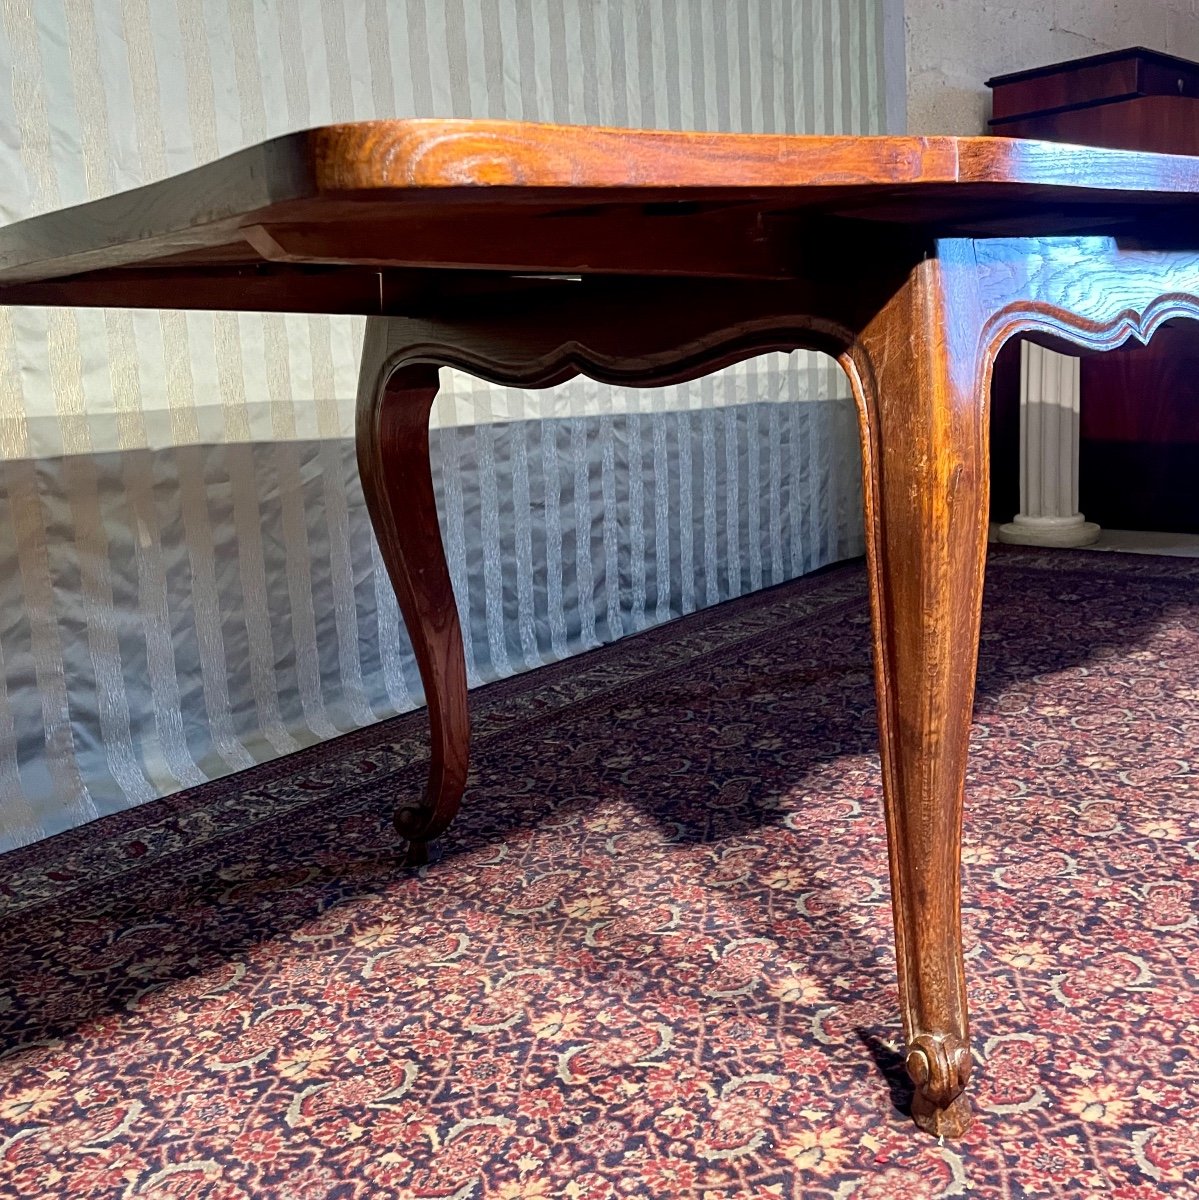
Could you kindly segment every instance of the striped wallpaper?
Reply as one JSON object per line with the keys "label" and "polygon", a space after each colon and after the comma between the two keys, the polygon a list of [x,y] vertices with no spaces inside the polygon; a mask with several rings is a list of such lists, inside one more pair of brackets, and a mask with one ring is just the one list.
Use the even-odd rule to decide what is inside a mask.
{"label": "striped wallpaper", "polygon": [[[376,720],[420,701],[419,685],[366,518],[350,440],[362,322],[297,316],[14,309],[0,313],[0,850]],[[706,129],[882,132],[885,118],[884,32],[895,28],[889,0],[0,0],[0,162],[0,219],[10,220],[162,177],[273,135],[321,122],[398,115],[466,115]],[[854,416],[829,360],[797,355],[759,360],[687,387],[638,392],[579,381],[539,394],[492,387],[446,371],[433,420],[435,476],[475,682],[523,669],[861,550]]]}

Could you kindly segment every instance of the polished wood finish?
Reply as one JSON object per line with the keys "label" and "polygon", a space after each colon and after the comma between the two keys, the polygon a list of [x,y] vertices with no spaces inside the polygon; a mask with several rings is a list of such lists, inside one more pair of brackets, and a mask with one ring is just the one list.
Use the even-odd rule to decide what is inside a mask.
{"label": "polished wood finish", "polygon": [[[993,94],[991,129],[1009,136],[1025,136],[1003,129],[1008,124],[1028,117],[1081,108],[1103,106],[1144,97],[1181,97],[1191,99],[1199,97],[1199,64],[1183,58],[1142,47],[1132,47],[1000,75],[985,82]],[[1135,149],[1148,149],[1143,146],[1131,146]]]}
{"label": "polished wood finish", "polygon": [[[1199,499],[1192,484],[1199,467],[1199,431],[1195,419],[1199,324],[1181,322],[1146,349],[1125,349],[1103,358],[1084,357],[1081,367],[1083,394],[1080,429],[1080,508],[1090,519],[1107,528],[1199,532]],[[1063,62],[990,80],[993,96],[992,132],[1003,136],[1041,138],[1088,145],[1177,154],[1199,154],[1199,63],[1139,47]],[[1006,521],[1018,508],[1018,480],[1012,466],[1019,453],[1019,369],[998,372],[994,389],[992,461],[996,475],[991,512],[995,520]]]}
{"label": "polished wood finish", "polygon": [[1188,155],[1199,154],[1199,102],[1189,96],[1144,96],[1107,104],[1058,111],[1041,115],[1028,115],[994,127],[994,132],[1002,136],[1041,139],[1070,143]]}
{"label": "polished wood finish", "polygon": [[[105,287],[125,306],[161,305],[165,271],[181,287],[193,284],[203,307],[245,289],[262,308],[384,314],[403,310],[407,292],[392,297],[391,271],[410,282],[412,270],[487,268],[526,272],[594,272],[804,278],[813,246],[846,234],[845,223],[936,227],[940,235],[1104,231],[1153,236],[1164,219],[1191,221],[1199,214],[1199,162],[989,138],[825,137],[708,134],[559,127],[494,121],[405,120],[333,126],[278,138],[177,177],[0,228],[0,298],[8,303],[104,304]],[[339,268],[325,279],[331,298],[323,305],[311,281],[314,262]]]}
{"label": "polished wood finish", "polygon": [[1084,513],[1106,528],[1199,533],[1199,415],[1199,323],[1179,321],[1163,326],[1147,347],[1125,348],[1107,355],[1084,358],[1081,364],[1082,405],[1080,427],[1080,458],[1085,467],[1081,480],[1080,500]]}
{"label": "polished wood finish", "polygon": [[466,781],[469,732],[461,635],[442,548],[428,462],[427,419],[443,364],[510,386],[546,387],[579,374],[633,387],[683,381],[762,352],[808,347],[834,354],[847,372],[859,408],[880,731],[901,1001],[915,1121],[934,1134],[960,1135],[970,1119],[965,1089],[971,1061],[960,917],[959,845],[986,544],[988,384],[997,350],[1018,332],[1100,351],[1149,336],[1171,317],[1199,317],[1199,161],[991,139],[799,138],[573,129],[486,122],[410,121],[335,127],[278,140],[183,178],[0,230],[0,302],[212,305],[364,312],[382,318],[369,324],[357,423],[361,471],[375,529],[416,649],[433,723],[433,756],[425,798],[396,818],[418,862],[452,817]]}
{"label": "polished wood finish", "polygon": [[429,456],[429,414],[438,389],[438,369],[427,366],[397,366],[373,353],[369,339],[364,352],[362,384],[357,414],[356,445],[360,476],[371,519],[411,642],[424,688],[431,729],[431,757],[427,784],[420,804],[396,806],[394,827],[407,841],[407,863],[415,867],[429,863],[429,845],[447,828],[457,813],[467,778],[470,730],[464,650],[458,614],[441,536]]}
{"label": "polished wood finish", "polygon": [[991,79],[993,117],[988,124],[993,134],[1010,138],[1028,138],[1111,148],[1188,155],[1199,154],[1199,126],[1196,103],[1199,98],[1199,63],[1142,48],[1134,48],[1071,60]]}
{"label": "polished wood finish", "polygon": [[869,322],[843,358],[864,415],[863,466],[875,636],[876,679],[901,1002],[907,1046],[906,1067],[916,1086],[912,1115],[922,1127],[937,1135],[958,1136],[969,1126],[970,1108],[963,1091],[971,1070],[958,879],[964,781],[977,656],[986,537],[986,390],[990,361],[982,341],[982,316],[972,243],[941,243],[936,256],[923,260]]}

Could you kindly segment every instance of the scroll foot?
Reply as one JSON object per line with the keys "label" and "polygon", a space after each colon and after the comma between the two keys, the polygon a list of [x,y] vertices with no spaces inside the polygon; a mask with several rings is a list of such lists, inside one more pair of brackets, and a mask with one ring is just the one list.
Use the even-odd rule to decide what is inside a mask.
{"label": "scroll foot", "polygon": [[912,1103],[912,1117],[920,1128],[936,1136],[960,1137],[972,1122],[972,1109],[965,1089],[972,1067],[970,1048],[952,1035],[921,1035],[915,1039],[907,1054],[906,1069],[916,1088]]}
{"label": "scroll foot", "polygon": [[429,831],[431,814],[429,810],[410,807],[398,807],[395,812],[393,822],[395,829],[407,843],[403,864],[405,868],[412,869],[433,865],[441,858],[442,850],[441,843]]}

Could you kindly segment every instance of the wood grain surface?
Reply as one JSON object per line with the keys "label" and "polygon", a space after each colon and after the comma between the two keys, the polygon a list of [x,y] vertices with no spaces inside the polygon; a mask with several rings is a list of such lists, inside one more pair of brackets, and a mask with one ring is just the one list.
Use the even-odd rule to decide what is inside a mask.
{"label": "wood grain surface", "polygon": [[966,764],[975,682],[986,544],[988,495],[987,398],[993,355],[984,338],[985,302],[980,295],[972,242],[942,242],[934,255],[916,264],[902,287],[865,323],[841,356],[860,406],[868,557],[872,592],[875,670],[900,993],[908,1073],[916,1087],[911,1114],[921,1127],[938,1136],[960,1136],[972,1116],[964,1090],[972,1068],[960,918],[960,844]]}
{"label": "wood grain surface", "polygon": [[[1163,228],[1193,227],[1199,211],[1199,158],[1102,150],[1015,139],[745,135],[607,129],[471,120],[400,120],[336,125],[288,135],[148,186],[18,222],[0,230],[0,302],[97,305],[105,293],[93,276],[101,271],[122,305],[154,307],[162,303],[161,270],[194,285],[176,303],[211,308],[222,293],[231,308],[386,313],[389,270],[498,269],[522,273],[579,272],[803,278],[810,249],[835,235],[829,223],[918,227],[946,235],[1058,235],[1105,232],[1151,239]],[[335,268],[342,278],[323,295],[303,273],[313,263]]]}

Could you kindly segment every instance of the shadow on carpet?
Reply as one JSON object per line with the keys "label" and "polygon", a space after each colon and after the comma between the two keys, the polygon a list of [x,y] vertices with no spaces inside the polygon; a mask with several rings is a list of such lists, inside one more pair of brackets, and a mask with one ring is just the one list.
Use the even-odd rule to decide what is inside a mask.
{"label": "shadow on carpet", "polygon": [[423,716],[415,713],[0,858],[0,1195],[215,1200],[353,1198],[830,1198],[1090,1196],[1124,1200],[1199,1193],[1199,895],[1199,565],[1184,560],[1003,550],[990,560],[965,833],[964,905],[979,1117],[966,1139],[941,1146],[913,1129],[900,1051],[864,573],[856,563],[760,593],[474,694],[477,737],[471,785],[441,862],[417,876],[400,870],[387,814],[423,782]]}

